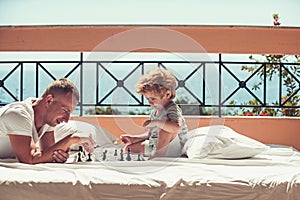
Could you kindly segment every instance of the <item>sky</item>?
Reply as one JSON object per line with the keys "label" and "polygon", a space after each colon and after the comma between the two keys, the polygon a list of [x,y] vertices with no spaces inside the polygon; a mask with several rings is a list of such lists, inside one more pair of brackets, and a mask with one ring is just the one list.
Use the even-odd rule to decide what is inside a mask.
{"label": "sky", "polygon": [[[217,25],[228,26],[232,25],[241,26],[273,26],[273,14],[278,13],[281,26],[300,27],[300,16],[299,12],[300,4],[300,0],[84,0],[0,0],[0,26],[37,25]],[[58,56],[65,58],[62,59],[78,60],[80,55],[67,52],[61,53],[54,52],[44,54],[44,52],[24,52],[21,54],[18,52],[0,52],[0,60],[14,60],[18,59],[23,60],[57,60]],[[248,60],[249,55],[241,55],[241,60]],[[211,60],[218,60],[218,54]],[[228,55],[228,60],[232,60],[232,55]],[[222,60],[226,60],[225,55],[222,55]],[[162,55],[165,60],[167,55]]]}
{"label": "sky", "polygon": [[0,0],[0,26],[21,25],[88,25],[141,24],[145,24],[158,25],[162,24],[173,25],[235,25],[258,26],[273,26],[273,14],[278,13],[281,26],[287,26],[300,27],[300,16],[299,12],[300,4],[300,0],[217,0],[120,0],[50,0]]}

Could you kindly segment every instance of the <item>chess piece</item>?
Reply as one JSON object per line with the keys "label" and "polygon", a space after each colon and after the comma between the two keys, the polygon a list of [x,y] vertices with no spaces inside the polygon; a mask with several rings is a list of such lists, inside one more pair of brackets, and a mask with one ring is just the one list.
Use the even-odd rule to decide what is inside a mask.
{"label": "chess piece", "polygon": [[81,146],[79,146],[79,152],[83,152],[83,147]]}
{"label": "chess piece", "polygon": [[78,161],[79,162],[83,162],[87,160],[87,158],[85,152],[86,151],[84,151],[82,146],[79,146]]}
{"label": "chess piece", "polygon": [[120,161],[124,161],[123,149],[121,149],[120,154]]}
{"label": "chess piece", "polygon": [[102,161],[103,159],[103,161],[107,159],[106,158],[107,151],[106,149],[103,153]]}
{"label": "chess piece", "polygon": [[77,158],[78,156],[77,161],[78,162],[82,162],[81,156],[81,152],[79,151],[77,154]]}
{"label": "chess piece", "polygon": [[77,155],[78,155],[78,159],[77,162],[83,162],[83,150],[82,146],[79,146],[79,151]]}
{"label": "chess piece", "polygon": [[88,157],[87,161],[92,161],[90,152],[88,155]]}
{"label": "chess piece", "polygon": [[129,161],[131,160],[131,156],[130,147],[129,149],[128,147],[126,160]]}
{"label": "chess piece", "polygon": [[115,161],[117,158],[117,149],[115,149],[114,155]]}
{"label": "chess piece", "polygon": [[137,161],[141,161],[141,157],[140,159],[141,155],[139,152],[138,156]]}

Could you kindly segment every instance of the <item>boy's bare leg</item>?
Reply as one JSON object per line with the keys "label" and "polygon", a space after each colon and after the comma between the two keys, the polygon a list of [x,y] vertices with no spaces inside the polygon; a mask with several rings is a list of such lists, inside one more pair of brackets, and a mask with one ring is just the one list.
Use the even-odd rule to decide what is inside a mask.
{"label": "boy's bare leg", "polygon": [[155,152],[154,157],[160,157],[165,156],[167,151],[168,145],[172,140],[175,136],[176,135],[167,132],[163,130],[160,130],[158,134],[158,141],[156,149],[156,154]]}

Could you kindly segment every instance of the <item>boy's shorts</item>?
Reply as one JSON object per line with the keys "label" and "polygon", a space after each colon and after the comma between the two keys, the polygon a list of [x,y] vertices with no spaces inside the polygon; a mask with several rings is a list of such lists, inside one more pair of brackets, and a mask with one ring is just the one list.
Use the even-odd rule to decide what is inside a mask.
{"label": "boy's shorts", "polygon": [[[178,135],[169,143],[168,148],[166,153],[166,157],[180,157],[182,154],[182,150],[181,148],[179,136]],[[144,156],[149,158],[150,154],[149,140],[146,140],[143,142],[144,146]]]}

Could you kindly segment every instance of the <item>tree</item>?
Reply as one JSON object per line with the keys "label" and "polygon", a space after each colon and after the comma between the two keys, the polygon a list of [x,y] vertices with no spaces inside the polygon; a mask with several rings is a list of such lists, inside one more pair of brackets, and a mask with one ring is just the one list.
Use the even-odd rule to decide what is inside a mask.
{"label": "tree", "polygon": [[[263,55],[267,61],[265,68],[261,68],[256,75],[260,77],[260,81],[252,86],[252,90],[258,90],[261,86],[263,81],[264,73],[264,69],[266,72],[266,78],[271,81],[275,75],[281,76],[283,84],[286,90],[286,94],[281,96],[281,102],[276,101],[271,104],[277,106],[281,105],[286,107],[277,109],[269,108],[254,107],[250,109],[245,109],[244,107],[243,115],[252,115],[275,116],[300,116],[300,110],[292,107],[299,106],[300,101],[300,97],[297,93],[299,90],[298,79],[300,76],[300,65],[285,66],[285,65],[281,63],[289,62],[291,56],[281,55]],[[241,70],[250,72],[248,73],[253,73],[257,70],[259,66],[252,67],[246,66],[242,66]],[[253,99],[245,104],[255,106],[259,105],[257,100]],[[294,55],[295,63],[300,63],[300,55]],[[250,55],[248,59],[258,62],[262,62]]]}
{"label": "tree", "polygon": [[94,109],[90,109],[86,111],[87,114],[94,115],[118,115],[122,113],[117,109],[112,109],[111,106],[107,106],[106,108],[98,107],[97,107]]}

